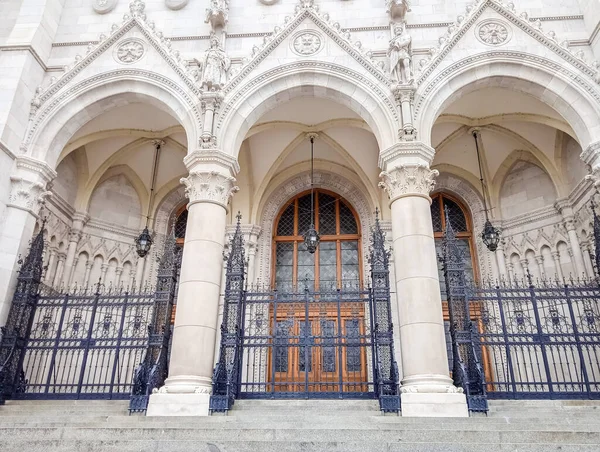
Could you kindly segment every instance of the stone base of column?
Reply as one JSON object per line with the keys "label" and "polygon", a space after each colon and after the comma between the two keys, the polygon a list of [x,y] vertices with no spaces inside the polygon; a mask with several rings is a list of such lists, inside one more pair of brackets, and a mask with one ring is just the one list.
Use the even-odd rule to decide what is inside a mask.
{"label": "stone base of column", "polygon": [[172,394],[159,392],[151,395],[146,415],[150,417],[161,416],[193,416],[200,417],[209,415],[209,406],[210,394],[204,393],[192,393]]}
{"label": "stone base of column", "polygon": [[147,412],[147,416],[209,416],[209,405],[211,390],[211,381],[205,378],[196,376],[177,376],[166,379],[164,386],[150,396]]}
{"label": "stone base of column", "polygon": [[425,375],[416,375],[403,378],[401,389],[401,398],[402,416],[411,417],[469,417],[467,402],[462,389],[454,386],[451,378],[446,375],[427,374]]}
{"label": "stone base of column", "polygon": [[465,395],[461,393],[407,393],[401,393],[401,413],[403,417],[469,417],[469,414]]}

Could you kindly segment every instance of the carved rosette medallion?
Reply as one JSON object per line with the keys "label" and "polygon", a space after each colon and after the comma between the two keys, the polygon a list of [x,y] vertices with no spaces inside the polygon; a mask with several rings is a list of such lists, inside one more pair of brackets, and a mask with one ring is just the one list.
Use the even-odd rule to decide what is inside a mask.
{"label": "carved rosette medallion", "polygon": [[124,64],[131,64],[141,59],[145,52],[144,43],[140,40],[131,38],[125,40],[119,44],[115,47],[114,56],[117,61]]}
{"label": "carved rosette medallion", "polygon": [[218,204],[226,208],[229,201],[233,194],[239,191],[239,187],[235,186],[236,178],[224,175],[216,171],[192,171],[187,178],[180,179],[180,181],[185,187],[185,194],[191,203],[206,202],[210,202]]}
{"label": "carved rosette medallion", "polygon": [[99,14],[105,14],[113,10],[117,4],[117,0],[93,0],[92,3],[92,7],[95,12]]}
{"label": "carved rosette medallion", "polygon": [[511,35],[509,26],[500,21],[494,20],[489,20],[480,24],[476,31],[476,35],[480,41],[487,45],[494,46],[498,46],[506,43],[510,39]]}
{"label": "carved rosette medallion", "polygon": [[320,51],[322,47],[323,43],[321,36],[317,33],[313,31],[304,31],[296,35],[296,36],[292,41],[292,50],[297,54],[303,56],[308,56],[313,55]]}
{"label": "carved rosette medallion", "polygon": [[379,187],[383,188],[387,193],[391,203],[396,199],[406,196],[416,196],[429,197],[429,193],[435,188],[435,179],[440,173],[436,170],[431,170],[427,165],[400,165],[389,170],[380,173],[380,180]]}

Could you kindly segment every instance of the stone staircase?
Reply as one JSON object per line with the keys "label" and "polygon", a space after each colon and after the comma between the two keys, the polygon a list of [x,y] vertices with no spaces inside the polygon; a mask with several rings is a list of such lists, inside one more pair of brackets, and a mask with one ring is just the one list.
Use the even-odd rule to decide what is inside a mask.
{"label": "stone staircase", "polygon": [[0,408],[0,452],[9,452],[290,452],[294,451],[361,452],[473,452],[477,451],[492,452],[600,452],[600,402],[582,401],[492,401],[489,416],[479,415],[466,419],[444,418],[406,418],[378,412],[377,401],[271,401],[237,401],[234,410],[227,415],[216,415],[206,418],[151,418],[140,415],[127,416],[127,402],[115,401],[10,401]]}

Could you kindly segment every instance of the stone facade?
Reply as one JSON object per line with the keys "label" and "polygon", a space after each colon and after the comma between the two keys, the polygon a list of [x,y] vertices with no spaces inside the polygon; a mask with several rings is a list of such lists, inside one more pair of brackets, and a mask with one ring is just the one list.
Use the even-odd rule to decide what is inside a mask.
{"label": "stone facade", "polygon": [[[0,264],[0,324],[6,317],[18,262],[41,216],[47,217],[48,239],[45,284],[56,288],[95,284],[137,288],[154,277],[157,257],[170,224],[187,204],[189,211],[170,379],[152,408],[156,413],[205,414],[216,341],[223,248],[227,229],[239,210],[245,229],[250,283],[270,284],[273,276],[272,243],[274,220],[287,201],[310,187],[308,134],[315,134],[315,184],[343,197],[356,210],[361,226],[364,257],[374,210],[380,209],[393,251],[398,362],[403,371],[403,398],[413,415],[465,415],[464,403],[447,376],[441,302],[429,203],[431,194],[446,192],[461,202],[470,216],[476,272],[479,279],[520,279],[529,271],[534,277],[564,279],[594,276],[591,203],[600,168],[600,7],[596,1],[574,0],[478,1],[292,0],[47,1],[40,5],[21,0],[3,3],[0,30]],[[488,252],[479,237],[485,218],[473,129],[477,130],[491,219],[502,231],[502,243],[495,253]],[[134,240],[148,220],[155,241],[149,257],[137,257]],[[155,187],[151,187],[154,144],[158,138],[163,141]],[[197,292],[205,295],[200,305],[192,303]],[[408,265],[405,255],[423,256]],[[443,394],[432,403],[429,393]],[[411,340],[426,335],[426,344]]]}

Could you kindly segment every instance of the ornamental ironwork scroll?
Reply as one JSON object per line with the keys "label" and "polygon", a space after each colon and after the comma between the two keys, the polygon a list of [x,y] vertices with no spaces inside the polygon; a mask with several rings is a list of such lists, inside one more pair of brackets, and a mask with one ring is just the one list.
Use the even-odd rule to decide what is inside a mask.
{"label": "ornamental ironwork scroll", "polygon": [[229,244],[229,253],[226,257],[226,277],[219,357],[213,373],[212,386],[212,393],[209,408],[211,412],[225,412],[231,408],[238,393],[241,361],[241,343],[243,308],[245,294],[244,290],[245,270],[245,256],[243,235],[241,229],[241,214],[238,212],[236,230]]}
{"label": "ornamental ironwork scroll", "polygon": [[374,379],[381,410],[385,412],[396,412],[400,411],[399,376],[398,366],[395,357],[393,335],[393,325],[391,311],[389,271],[389,262],[390,252],[385,246],[385,235],[381,228],[378,211],[376,211],[375,224],[371,233],[370,259],[371,273],[371,319],[373,335],[373,351],[375,359]]}
{"label": "ornamental ironwork scroll", "polygon": [[18,271],[17,283],[6,325],[2,329],[2,341],[0,345],[0,404],[4,404],[5,400],[15,394],[24,392],[27,383],[23,367],[23,362],[25,355],[25,347],[30,333],[43,272],[43,266],[45,222],[43,222],[39,232],[32,240],[27,256]]}
{"label": "ornamental ironwork scroll", "polygon": [[[447,220],[443,244],[443,267],[446,284],[450,322],[450,332],[452,340],[452,355],[453,359],[452,376],[456,386],[463,389],[466,396],[469,410],[475,412],[487,412],[488,408],[485,379],[483,369],[480,362],[481,350],[480,341],[477,337],[477,331],[472,319],[471,306],[469,300],[470,293],[466,276],[463,250],[459,247],[451,222]],[[448,212],[445,213],[448,219]]]}
{"label": "ornamental ironwork scroll", "polygon": [[163,385],[168,373],[169,346],[171,335],[171,321],[175,297],[178,284],[178,271],[181,259],[181,248],[177,246],[174,226],[166,240],[163,256],[160,260],[159,264],[152,316],[148,326],[148,343],[144,359],[136,369],[134,375],[129,407],[129,412],[146,412],[150,395],[156,390]]}

